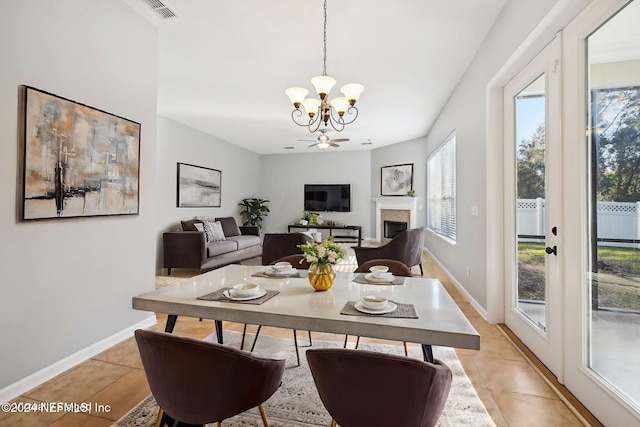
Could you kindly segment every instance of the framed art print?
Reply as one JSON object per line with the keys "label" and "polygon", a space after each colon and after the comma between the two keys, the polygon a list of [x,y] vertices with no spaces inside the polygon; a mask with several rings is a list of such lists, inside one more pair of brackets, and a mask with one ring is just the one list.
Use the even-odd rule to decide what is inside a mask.
{"label": "framed art print", "polygon": [[221,170],[212,169],[183,163],[177,163],[177,207],[221,207]]}
{"label": "framed art print", "polygon": [[123,215],[136,215],[139,210],[140,124],[104,111],[31,87],[23,86],[23,139],[21,220],[29,220],[94,216]]}
{"label": "framed art print", "polygon": [[412,188],[413,164],[401,164],[397,165],[385,166],[381,168],[381,196],[401,196],[406,195]]}

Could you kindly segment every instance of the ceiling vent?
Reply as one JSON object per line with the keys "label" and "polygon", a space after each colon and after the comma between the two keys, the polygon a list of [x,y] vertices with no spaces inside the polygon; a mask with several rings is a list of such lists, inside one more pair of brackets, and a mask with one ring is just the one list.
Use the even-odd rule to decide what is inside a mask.
{"label": "ceiling vent", "polygon": [[169,19],[178,16],[162,2],[159,0],[144,0],[147,4],[147,5],[153,9],[153,11],[163,19]]}

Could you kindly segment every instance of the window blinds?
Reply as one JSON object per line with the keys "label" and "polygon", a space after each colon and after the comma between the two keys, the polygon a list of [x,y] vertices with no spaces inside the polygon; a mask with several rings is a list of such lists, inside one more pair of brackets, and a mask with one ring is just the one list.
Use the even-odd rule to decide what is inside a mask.
{"label": "window blinds", "polygon": [[445,142],[428,160],[428,227],[436,233],[444,236],[455,241],[456,239],[456,138],[454,133]]}

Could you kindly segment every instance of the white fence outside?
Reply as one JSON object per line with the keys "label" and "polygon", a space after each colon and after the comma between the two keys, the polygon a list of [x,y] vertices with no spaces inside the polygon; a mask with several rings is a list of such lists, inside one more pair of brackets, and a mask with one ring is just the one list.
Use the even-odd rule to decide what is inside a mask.
{"label": "white fence outside", "polygon": [[[597,227],[599,239],[609,239],[640,240],[640,202],[631,203],[619,202],[597,202]],[[521,236],[545,236],[545,199],[540,198],[536,199],[517,199],[517,233]],[[634,243],[612,242],[601,242],[597,243],[602,246],[610,246],[640,248],[640,244]],[[519,241],[530,242],[544,242],[544,239],[528,238],[520,238]]]}

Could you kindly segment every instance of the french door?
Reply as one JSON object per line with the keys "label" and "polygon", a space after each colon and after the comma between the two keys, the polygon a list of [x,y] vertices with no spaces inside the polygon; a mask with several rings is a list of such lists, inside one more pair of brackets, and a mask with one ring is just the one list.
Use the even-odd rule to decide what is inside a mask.
{"label": "french door", "polygon": [[557,377],[562,376],[562,295],[561,270],[562,246],[559,233],[562,208],[561,154],[559,118],[560,112],[560,41],[558,35],[544,50],[509,82],[504,89],[505,193],[504,203],[505,233],[505,323],[538,357]]}
{"label": "french door", "polygon": [[639,241],[640,188],[633,179],[640,173],[640,25],[640,0],[609,0],[605,2],[593,1],[563,32],[563,146],[566,153],[572,153],[573,162],[566,162],[563,179],[565,187],[564,213],[565,232],[564,281],[566,285],[565,324],[565,385],[606,426],[640,426],[640,295],[640,258]]}
{"label": "french door", "polygon": [[505,323],[597,418],[607,426],[640,426],[640,24],[640,0],[609,0],[591,2],[543,51],[503,87],[504,143],[504,306]]}

